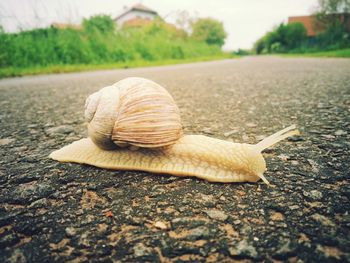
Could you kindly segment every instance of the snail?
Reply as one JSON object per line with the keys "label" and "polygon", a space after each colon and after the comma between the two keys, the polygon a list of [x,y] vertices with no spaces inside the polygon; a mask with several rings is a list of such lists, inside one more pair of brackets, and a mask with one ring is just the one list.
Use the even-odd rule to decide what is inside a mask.
{"label": "snail", "polygon": [[[192,176],[212,182],[256,182],[261,179],[268,185],[268,180],[263,175],[266,170],[266,164],[262,154],[263,150],[288,137],[299,134],[294,124],[264,139],[255,145],[230,142],[201,135],[183,135],[179,111],[172,97],[164,88],[152,81],[141,78],[127,78],[111,86],[102,89],[88,98],[85,107],[85,116],[88,122],[88,130],[89,138],[84,138],[51,153],[49,157],[60,162],[70,162],[83,163],[106,169],[131,170],[136,170],[180,176]],[[169,113],[169,120],[165,117]]]}

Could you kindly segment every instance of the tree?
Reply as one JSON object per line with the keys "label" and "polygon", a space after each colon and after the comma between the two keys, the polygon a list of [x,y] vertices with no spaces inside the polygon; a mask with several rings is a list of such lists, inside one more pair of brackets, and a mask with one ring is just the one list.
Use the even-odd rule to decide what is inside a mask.
{"label": "tree", "polygon": [[93,32],[98,31],[102,33],[109,33],[114,31],[115,29],[115,23],[111,17],[107,15],[97,15],[83,20],[83,27],[85,31],[90,33]]}
{"label": "tree", "polygon": [[319,13],[329,14],[344,13],[348,13],[350,10],[350,0],[318,0],[318,5],[316,8],[316,12]]}
{"label": "tree", "polygon": [[318,5],[314,13],[317,19],[318,24],[317,22],[316,26],[325,28],[326,29],[335,28],[340,26],[349,31],[350,29],[349,23],[350,21],[350,14],[349,16],[350,8],[350,0],[318,0]]}
{"label": "tree", "polygon": [[288,50],[294,49],[300,47],[305,40],[307,35],[306,33],[307,33],[306,29],[302,23],[290,23],[292,24],[283,25],[282,28],[282,32],[280,33],[284,39],[283,43]]}
{"label": "tree", "polygon": [[216,45],[221,47],[224,43],[224,41],[227,36],[227,34],[224,29],[222,22],[219,21],[211,18],[201,18],[192,23],[192,34],[191,36],[195,39],[201,41],[205,41],[207,44],[212,45]]}
{"label": "tree", "polygon": [[306,40],[307,39],[306,34],[306,30],[303,24],[297,23],[285,24],[281,23],[281,24],[261,38],[255,43],[254,48],[257,54],[266,52],[271,53],[287,52],[301,47]]}
{"label": "tree", "polygon": [[187,33],[190,33],[191,31],[191,25],[193,24],[193,20],[195,19],[191,18],[191,17],[188,11],[183,10],[178,12],[177,11],[176,18],[176,23],[175,23],[177,27],[183,30]]}
{"label": "tree", "polygon": [[267,52],[266,45],[266,36],[264,36],[262,37],[255,42],[253,49],[256,53],[257,54],[261,54],[265,52]]}
{"label": "tree", "polygon": [[318,45],[323,48],[327,48],[331,47],[333,49],[342,48],[350,46],[350,0],[318,0],[318,5],[316,9],[314,14],[316,18],[315,27],[319,29],[323,32],[317,36]]}

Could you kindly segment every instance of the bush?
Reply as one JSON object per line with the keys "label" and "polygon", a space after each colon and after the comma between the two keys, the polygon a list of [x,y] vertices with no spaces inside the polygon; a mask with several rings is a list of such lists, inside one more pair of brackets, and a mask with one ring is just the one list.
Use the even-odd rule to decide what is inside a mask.
{"label": "bush", "polygon": [[199,41],[205,41],[207,44],[212,45],[216,45],[221,47],[224,43],[224,41],[227,36],[227,34],[224,29],[222,22],[209,18],[200,18],[202,19],[197,19],[192,25],[192,38]]}
{"label": "bush", "polygon": [[238,49],[238,50],[233,52],[234,55],[242,56],[246,56],[251,55],[251,51],[250,50],[242,49]]}
{"label": "bush", "polygon": [[327,50],[346,48],[346,47],[350,47],[350,32],[348,32],[345,26],[340,23],[335,23],[328,27],[325,31],[321,33],[316,37],[315,41],[317,45],[320,49],[329,49]]}
{"label": "bush", "polygon": [[171,25],[167,24],[160,19],[139,28],[128,28],[116,30],[113,20],[107,16],[94,16],[94,17],[84,20],[82,29],[63,29],[51,28],[39,29],[12,34],[3,33],[0,29],[0,67],[24,67],[43,66],[65,64],[94,64],[126,62],[136,60],[157,61],[171,59],[179,59],[192,58],[222,54],[220,47],[216,45],[210,45],[205,41],[197,42],[199,41],[187,37],[187,34]]}
{"label": "bush", "polygon": [[303,25],[299,23],[287,24],[288,25],[281,24],[272,31],[267,33],[254,44],[254,49],[257,54],[268,53],[299,53],[312,52],[327,51],[341,49],[345,49],[350,47],[350,15],[341,11],[346,7],[350,7],[350,1],[327,0],[323,1],[319,1],[320,7],[320,11],[314,14],[315,19],[315,27],[319,30],[323,29],[324,31],[315,37],[306,37],[306,31]]}
{"label": "bush", "polygon": [[254,46],[255,51],[257,54],[266,53],[279,53],[288,52],[292,50],[300,47],[306,43],[307,39],[306,30],[303,24],[299,23],[285,24],[282,23],[272,31],[268,33],[257,41]]}
{"label": "bush", "polygon": [[98,16],[93,16],[88,19],[84,19],[82,24],[85,31],[89,33],[93,33],[97,31],[103,33],[110,33],[114,31],[115,29],[115,23],[111,17],[106,15],[96,15]]}

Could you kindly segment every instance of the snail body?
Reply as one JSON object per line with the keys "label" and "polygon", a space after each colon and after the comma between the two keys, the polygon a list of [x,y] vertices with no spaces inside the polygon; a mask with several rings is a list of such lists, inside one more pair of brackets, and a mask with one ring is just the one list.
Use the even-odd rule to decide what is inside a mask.
{"label": "snail body", "polygon": [[62,162],[72,162],[88,164],[101,168],[123,170],[135,170],[168,174],[179,176],[192,176],[214,182],[255,182],[260,179],[269,184],[263,174],[266,170],[266,164],[262,154],[263,150],[288,137],[298,134],[295,125],[286,128],[268,137],[256,144],[235,143],[200,135],[183,135],[178,108],[169,93],[163,88],[152,81],[140,78],[127,78],[111,86],[104,88],[88,97],[85,107],[85,118],[89,122],[88,127],[89,138],[84,138],[51,153],[50,158]]}
{"label": "snail body", "polygon": [[192,176],[212,182],[220,182],[224,183],[235,182],[256,182],[261,178],[266,184],[270,184],[263,174],[266,170],[266,164],[261,151],[288,137],[298,134],[298,132],[293,125],[266,138],[259,143],[254,145],[248,144],[234,143],[201,135],[186,135],[181,138],[174,144],[170,146],[156,149],[143,148],[136,151],[125,148],[109,151],[101,149],[89,138],[82,139],[51,153],[50,158],[62,162],[71,162],[87,164],[102,168],[117,170],[136,170],[157,173],[171,174],[177,176]]}

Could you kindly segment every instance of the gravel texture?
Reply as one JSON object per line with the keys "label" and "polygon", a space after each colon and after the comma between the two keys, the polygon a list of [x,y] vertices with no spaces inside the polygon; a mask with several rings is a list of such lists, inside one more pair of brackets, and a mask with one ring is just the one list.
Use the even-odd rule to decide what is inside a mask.
{"label": "gravel texture", "polygon": [[[350,59],[317,59],[265,57],[250,57],[241,59],[152,68],[103,71],[5,79],[0,82],[0,262],[138,262],[142,261],[159,262],[229,262],[233,260],[275,262],[281,261],[298,262],[350,262],[350,181]],[[203,134],[227,140],[254,143],[288,125],[297,124],[302,134],[282,142],[264,153],[269,168],[265,175],[274,186],[269,187],[263,183],[226,184],[212,183],[196,179],[129,171],[111,171],[78,164],[62,164],[48,159],[48,153],[87,135],[83,115],[84,101],[89,94],[128,76],[139,76],[152,79],[168,89],[179,105],[186,133]]]}

